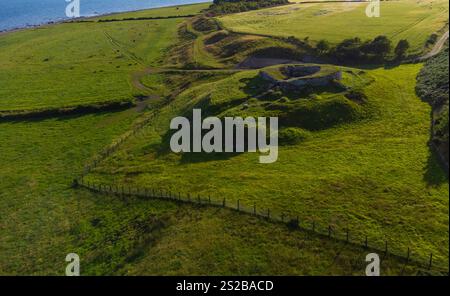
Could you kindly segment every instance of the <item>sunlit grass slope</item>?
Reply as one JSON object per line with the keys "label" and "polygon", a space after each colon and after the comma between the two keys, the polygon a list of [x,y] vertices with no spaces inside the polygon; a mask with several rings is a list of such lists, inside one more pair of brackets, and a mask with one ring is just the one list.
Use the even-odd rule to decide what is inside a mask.
{"label": "sunlit grass slope", "polygon": [[212,1],[208,2],[204,0],[197,2],[207,2],[203,3],[194,4],[165,7],[154,9],[143,10],[132,12],[120,13],[116,13],[108,15],[92,18],[89,20],[107,20],[116,19],[141,18],[160,17],[183,16],[190,15],[194,15],[199,13],[210,6]]}
{"label": "sunlit grass slope", "polygon": [[382,1],[380,8],[380,17],[367,17],[365,11],[367,3],[330,3],[296,4],[229,15],[217,18],[228,29],[238,32],[288,37],[293,36],[302,39],[307,37],[312,41],[317,41],[323,39],[335,44],[347,38],[359,37],[363,40],[374,38],[378,35],[385,35],[395,43],[402,39],[407,39],[411,45],[410,53],[417,53],[422,50],[429,35],[442,28],[448,20],[448,1],[442,0],[435,1],[427,0],[402,0],[398,1]]}
{"label": "sunlit grass slope", "polygon": [[[170,105],[162,110],[145,135],[132,140],[89,176],[90,180],[169,190],[175,192],[210,195],[219,199],[226,197],[231,204],[240,199],[243,205],[251,206],[255,204],[261,209],[269,208],[320,222],[324,225],[331,224],[344,228],[348,226],[357,235],[367,235],[373,240],[378,237],[380,244],[386,238],[403,253],[409,246],[416,255],[427,256],[431,252],[441,261],[448,261],[448,184],[445,175],[428,148],[430,107],[414,94],[415,79],[421,64],[402,66],[388,70],[382,69],[366,71],[375,81],[363,89],[375,114],[368,119],[314,132],[301,144],[281,147],[278,161],[273,164],[258,164],[258,154],[247,153],[225,158],[217,158],[204,155],[179,155],[169,152],[161,152],[161,136],[166,133],[171,118],[178,114],[186,114],[204,98],[245,98],[241,103],[245,104],[247,95],[242,92],[249,87],[241,73],[228,79],[193,88],[185,92]],[[251,110],[252,98],[248,102]],[[233,111],[241,110],[238,105]]]}
{"label": "sunlit grass slope", "polygon": [[[65,107],[131,99],[135,92],[130,84],[131,74],[147,66],[161,65],[168,47],[176,43],[178,26],[184,19],[171,19],[98,23],[70,23],[27,30],[0,36],[0,111],[41,109]],[[182,14],[198,13],[200,7],[195,6],[181,6],[177,11]],[[163,8],[164,15],[175,8]],[[159,14],[159,8],[148,12],[152,14]]]}
{"label": "sunlit grass slope", "polygon": [[[131,122],[138,114],[133,110],[122,112],[11,123],[0,123],[0,159],[2,166],[0,173],[0,275],[64,275],[67,254],[74,252],[81,257],[81,274],[86,275],[156,274],[203,274],[364,274],[364,250],[331,241],[327,241],[296,231],[290,231],[285,227],[240,215],[232,212],[177,205],[173,203],[161,201],[132,200],[124,201],[116,196],[100,195],[70,188],[72,178],[80,173],[84,160],[90,157],[131,126]],[[403,262],[390,258],[383,262],[383,274],[402,274]],[[405,269],[407,274],[414,273],[417,268],[409,266]]]}

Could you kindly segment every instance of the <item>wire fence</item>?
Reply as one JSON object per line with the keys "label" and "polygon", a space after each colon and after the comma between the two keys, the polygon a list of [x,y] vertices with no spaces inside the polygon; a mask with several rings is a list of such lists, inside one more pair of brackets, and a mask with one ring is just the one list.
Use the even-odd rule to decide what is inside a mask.
{"label": "wire fence", "polygon": [[131,129],[120,136],[91,159],[90,159],[84,167],[81,175],[77,179],[81,179],[92,171],[98,164],[118,150],[124,142],[126,142],[130,137],[134,136],[138,133],[153,119],[155,114],[151,113],[133,126]]}
{"label": "wire fence", "polygon": [[403,253],[386,239],[381,244],[381,240],[366,235],[361,236],[359,232],[353,231],[349,228],[340,228],[335,225],[325,225],[314,220],[306,219],[302,219],[298,216],[289,215],[282,212],[260,207],[256,204],[250,205],[243,204],[241,200],[233,201],[228,200],[225,198],[214,198],[209,195],[205,196],[186,194],[179,192],[166,191],[147,188],[141,188],[123,185],[99,184],[87,181],[82,178],[78,180],[74,180],[74,186],[84,188],[97,193],[115,195],[121,198],[132,197],[147,199],[156,199],[188,204],[224,208],[248,215],[254,216],[272,222],[285,224],[291,229],[309,232],[320,236],[356,246],[380,254],[385,258],[392,257],[399,259],[406,263],[414,264],[421,268],[447,273],[449,268],[434,261],[432,252],[428,258],[421,257],[410,248],[406,248]]}
{"label": "wire fence", "polygon": [[135,197],[147,199],[157,199],[181,203],[186,203],[195,205],[216,207],[229,209],[240,213],[257,217],[272,222],[286,224],[290,229],[304,231],[326,238],[331,239],[363,248],[367,250],[382,254],[384,258],[393,257],[403,261],[406,264],[414,264],[419,267],[443,273],[448,273],[448,263],[436,262],[431,252],[427,259],[414,252],[412,248],[407,248],[403,250],[388,240],[362,235],[360,231],[353,231],[349,228],[339,228],[338,226],[329,224],[327,225],[311,219],[303,219],[298,215],[287,214],[283,212],[261,207],[256,204],[251,205],[245,204],[240,200],[232,200],[224,198],[215,198],[208,195],[207,197],[188,193],[175,192],[149,188],[141,188],[124,185],[104,184],[87,181],[83,178],[96,167],[99,163],[112,154],[127,140],[131,137],[136,135],[153,119],[155,114],[151,114],[133,126],[131,130],[122,135],[111,144],[105,148],[92,159],[88,163],[84,168],[82,175],[73,180],[72,186],[75,188],[84,188],[93,192],[118,196],[122,198],[131,197]]}

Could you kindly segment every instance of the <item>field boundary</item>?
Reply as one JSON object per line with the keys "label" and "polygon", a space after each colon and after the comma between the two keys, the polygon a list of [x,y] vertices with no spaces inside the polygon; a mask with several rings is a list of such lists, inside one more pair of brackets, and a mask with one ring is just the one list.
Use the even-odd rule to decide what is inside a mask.
{"label": "field boundary", "polygon": [[103,184],[85,181],[83,177],[75,180],[72,184],[74,188],[83,188],[92,192],[102,194],[117,196],[124,200],[128,197],[132,197],[149,200],[151,199],[175,202],[179,204],[187,204],[227,209],[243,214],[253,216],[274,223],[283,224],[293,230],[303,231],[320,236],[321,238],[330,239],[377,253],[383,259],[391,257],[399,260],[407,264],[413,264],[419,269],[446,274],[448,273],[448,267],[434,260],[432,252],[428,258],[413,255],[413,250],[410,248],[405,249],[403,255],[398,252],[392,251],[392,246],[387,239],[384,241],[384,245],[373,243],[370,237],[352,236],[351,229],[347,228],[342,229],[331,225],[324,225],[309,219],[302,219],[298,216],[287,215],[282,212],[275,212],[270,209],[253,207],[242,204],[238,199],[236,203],[231,203],[227,202],[226,198],[220,199],[213,198],[209,195],[206,197],[198,195],[193,197],[189,194],[184,195],[179,192],[175,192],[121,185]]}
{"label": "field boundary", "polygon": [[274,211],[269,208],[260,208],[255,204],[252,206],[242,204],[239,200],[231,204],[226,198],[217,199],[209,195],[206,197],[198,195],[193,197],[190,193],[184,195],[180,192],[165,191],[160,189],[137,187],[121,185],[90,182],[83,179],[104,160],[115,152],[125,142],[130,138],[142,132],[143,128],[154,118],[155,113],[151,112],[146,118],[135,124],[133,128],[122,135],[90,160],[84,167],[83,172],[76,178],[72,180],[72,187],[76,189],[84,189],[96,193],[117,196],[123,199],[129,197],[133,197],[145,199],[154,199],[201,206],[207,206],[232,210],[242,214],[249,215],[275,223],[283,224],[294,230],[305,231],[319,236],[326,239],[332,239],[344,243],[359,247],[376,252],[383,258],[393,257],[402,261],[406,264],[413,264],[420,269],[446,274],[449,272],[448,263],[436,262],[431,252],[428,258],[421,257],[413,254],[413,249],[408,247],[401,254],[398,249],[386,239],[381,239],[373,237],[353,235],[351,228],[339,228],[330,224],[326,225],[320,224],[316,221],[311,219],[304,219],[298,215],[288,215],[279,211]]}
{"label": "field boundary", "polygon": [[188,18],[193,17],[198,15],[196,14],[190,14],[188,15],[177,15],[161,17],[137,17],[125,18],[113,19],[115,18],[109,19],[101,19],[93,22],[103,23],[104,22],[111,22],[126,21],[130,21],[149,20],[158,20],[167,19],[184,18]]}
{"label": "field boundary", "polygon": [[106,111],[118,111],[130,108],[130,107],[134,106],[133,100],[129,99],[128,100],[116,101],[94,103],[85,105],[80,105],[66,106],[54,108],[31,109],[27,110],[0,110],[0,122],[5,121],[12,121],[32,119],[39,119],[55,117],[69,115],[81,115],[94,113]]}

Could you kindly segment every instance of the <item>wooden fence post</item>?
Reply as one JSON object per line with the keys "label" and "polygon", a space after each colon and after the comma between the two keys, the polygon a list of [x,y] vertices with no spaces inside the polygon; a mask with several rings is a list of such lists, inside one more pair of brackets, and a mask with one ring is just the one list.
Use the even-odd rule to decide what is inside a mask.
{"label": "wooden fence post", "polygon": [[428,269],[431,269],[432,265],[432,253],[430,253],[430,255]]}

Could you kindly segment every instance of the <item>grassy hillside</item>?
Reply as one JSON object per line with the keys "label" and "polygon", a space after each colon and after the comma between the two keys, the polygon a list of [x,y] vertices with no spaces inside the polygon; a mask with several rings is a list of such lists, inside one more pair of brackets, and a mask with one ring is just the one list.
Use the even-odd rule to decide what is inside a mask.
{"label": "grassy hillside", "polygon": [[[81,271],[83,275],[156,274],[333,274],[353,274],[360,275],[364,273],[364,250],[331,241],[326,241],[297,231],[293,232],[284,227],[227,211],[219,211],[158,201],[130,200],[124,201],[114,196],[97,195],[89,192],[70,188],[71,179],[81,171],[83,162],[130,127],[137,113],[133,110],[123,112],[10,123],[0,123],[0,145],[2,168],[0,175],[0,247],[0,274],[5,275],[64,275],[66,253],[77,252],[81,259]],[[404,267],[404,263],[389,257],[382,265],[384,274],[414,274],[417,269],[413,266]]]}
{"label": "grassy hillside", "polygon": [[[184,19],[170,19],[101,23],[72,23],[43,27],[0,36],[0,111],[6,111],[55,108],[127,100],[131,100],[136,91],[131,86],[131,74],[147,66],[161,65],[168,47],[176,43],[178,26]],[[177,11],[181,14],[197,13],[205,5],[201,6],[182,6]],[[164,8],[161,15],[171,14],[172,9]],[[150,15],[158,14],[159,9],[151,10]]]}
{"label": "grassy hillside", "polygon": [[0,245],[2,250],[0,254],[0,274],[63,274],[65,264],[64,259],[69,250],[74,250],[74,244],[80,239],[71,234],[71,228],[78,224],[81,219],[105,213],[110,205],[92,194],[76,192],[70,188],[70,181],[82,169],[83,161],[93,155],[116,136],[122,133],[130,127],[131,122],[138,114],[133,110],[109,114],[105,113],[76,117],[64,117],[39,121],[0,123],[0,156],[2,167],[0,174]]}
{"label": "grassy hillside", "polygon": [[207,2],[205,3],[193,4],[165,7],[154,9],[143,10],[132,12],[120,13],[116,13],[108,15],[91,18],[88,20],[95,20],[93,21],[104,20],[109,20],[113,19],[116,20],[120,19],[141,18],[163,17],[180,16],[194,15],[199,13],[203,10],[208,8],[212,3],[209,1],[201,0],[197,2]]}
{"label": "grassy hillside", "polygon": [[293,36],[300,39],[309,38],[310,41],[315,42],[324,39],[334,44],[348,38],[358,37],[362,39],[372,39],[378,35],[385,35],[395,43],[402,39],[407,39],[411,45],[410,54],[421,52],[429,36],[443,27],[448,19],[448,1],[442,0],[435,1],[427,0],[416,1],[412,0],[403,0],[399,1],[381,1],[381,13],[379,18],[368,18],[365,13],[367,3],[328,3],[296,4],[223,16],[218,18],[225,28],[237,32],[288,37]]}
{"label": "grassy hillside", "polygon": [[425,256],[431,252],[445,263],[448,259],[448,184],[444,173],[438,166],[427,145],[429,106],[415,95],[414,82],[421,65],[407,65],[388,70],[379,69],[367,72],[376,81],[364,88],[371,109],[376,110],[374,115],[365,120],[341,125],[312,133],[307,139],[299,144],[281,148],[278,161],[271,165],[258,164],[257,154],[248,153],[228,156],[201,155],[175,155],[160,148],[171,119],[175,114],[187,114],[192,107],[201,105],[202,99],[209,98],[206,102],[215,102],[216,94],[222,94],[222,98],[236,99],[239,103],[227,107],[228,115],[236,114],[245,102],[252,106],[256,101],[243,92],[250,87],[249,80],[256,73],[250,71],[235,75],[229,79],[190,89],[177,98],[169,107],[163,109],[144,135],[132,140],[120,151],[96,169],[89,179],[108,183],[140,185],[146,187],[220,198],[225,197],[231,203],[241,200],[242,205],[252,206],[255,202],[259,208],[269,208],[323,223],[355,229],[354,235],[364,235],[381,240],[386,237],[401,252],[410,246],[415,254]]}
{"label": "grassy hillside", "polygon": [[[245,206],[300,216],[303,223],[317,222],[318,228],[331,224],[339,229],[350,228],[352,238],[361,239],[367,234],[370,244],[383,248],[385,238],[391,251],[402,255],[410,246],[412,258],[426,263],[431,251],[436,264],[448,264],[448,180],[427,147],[430,106],[419,100],[414,91],[415,79],[422,65],[405,65],[389,69],[366,70],[329,66],[325,70],[343,70],[343,81],[323,87],[308,88],[298,92],[272,88],[258,76],[258,70],[236,70],[235,65],[250,55],[296,59],[308,53],[308,47],[264,36],[235,34],[219,28],[215,22],[203,17],[144,20],[123,20],[133,18],[149,18],[197,14],[210,5],[206,3],[103,16],[83,22],[66,23],[0,35],[0,112],[57,108],[78,105],[97,105],[147,95],[148,102],[128,110],[36,119],[1,120],[0,126],[0,274],[64,275],[66,253],[76,252],[81,256],[81,272],[85,275],[269,275],[364,275],[366,249],[228,210],[92,193],[84,189],[71,187],[73,179],[82,172],[85,163],[120,135],[130,130],[148,112],[145,106],[149,103],[157,115],[143,131],[130,139],[86,177],[87,181],[152,188],[212,197]],[[258,163],[258,154],[244,153],[237,155],[173,154],[167,148],[169,122],[174,116],[190,114],[193,107],[202,107],[204,115],[279,116],[281,124],[279,161],[269,166]],[[416,274],[418,267],[389,256],[382,261],[382,275]],[[444,18],[434,10],[444,5],[440,2],[431,9],[435,22],[426,17],[416,28],[425,36]],[[283,32],[296,26],[285,27],[270,10],[253,11],[264,21],[278,20],[270,29]],[[411,10],[412,14],[426,15],[422,10]],[[335,9],[342,10],[341,4],[333,4]],[[295,15],[297,5],[289,5]],[[237,13],[226,18],[246,16]]]}

